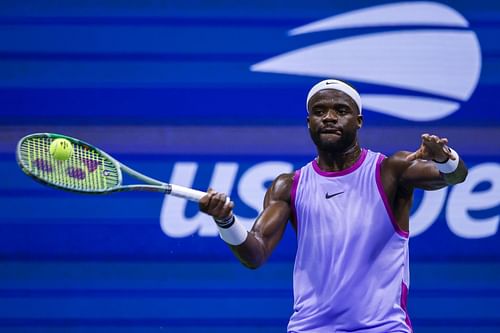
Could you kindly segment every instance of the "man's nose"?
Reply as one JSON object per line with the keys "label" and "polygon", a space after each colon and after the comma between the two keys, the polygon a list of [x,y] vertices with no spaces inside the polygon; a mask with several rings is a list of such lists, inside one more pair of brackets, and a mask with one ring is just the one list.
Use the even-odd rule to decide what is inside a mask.
{"label": "man's nose", "polygon": [[325,112],[323,119],[323,121],[330,121],[337,122],[338,119],[337,114],[333,109],[330,109]]}

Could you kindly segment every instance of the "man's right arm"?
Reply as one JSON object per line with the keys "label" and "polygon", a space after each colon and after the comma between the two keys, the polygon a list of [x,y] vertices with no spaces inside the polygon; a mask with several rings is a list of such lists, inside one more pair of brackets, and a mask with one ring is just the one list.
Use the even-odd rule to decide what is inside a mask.
{"label": "man's right arm", "polygon": [[[264,208],[258,217],[252,228],[248,233],[245,240],[240,245],[232,245],[228,244],[235,255],[246,267],[254,269],[262,265],[268,259],[272,252],[283,236],[287,223],[291,215],[291,201],[290,196],[293,180],[293,174],[282,174],[276,178],[266,193],[264,200]],[[233,203],[226,200],[226,195],[209,190],[208,194],[199,201],[200,210],[219,220],[223,220],[232,215]]]}

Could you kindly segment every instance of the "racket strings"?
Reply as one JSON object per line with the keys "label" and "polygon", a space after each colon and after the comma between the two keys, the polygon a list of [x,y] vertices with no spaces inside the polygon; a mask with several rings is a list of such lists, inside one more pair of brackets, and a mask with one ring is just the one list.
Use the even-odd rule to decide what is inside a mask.
{"label": "racket strings", "polygon": [[70,158],[64,161],[56,160],[50,153],[50,145],[53,139],[48,137],[35,137],[27,139],[21,144],[20,151],[20,156],[23,163],[31,173],[44,182],[70,189],[88,191],[103,191],[117,186],[120,182],[120,175],[113,162],[95,150],[85,145],[73,141],[73,152]]}

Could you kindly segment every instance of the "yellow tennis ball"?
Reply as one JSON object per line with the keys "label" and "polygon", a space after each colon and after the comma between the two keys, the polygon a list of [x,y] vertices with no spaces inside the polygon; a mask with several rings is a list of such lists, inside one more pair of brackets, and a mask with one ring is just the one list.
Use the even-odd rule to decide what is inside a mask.
{"label": "yellow tennis ball", "polygon": [[58,138],[53,141],[50,146],[50,152],[52,156],[56,159],[61,161],[68,160],[71,156],[73,152],[73,148],[71,142],[66,139],[60,138]]}

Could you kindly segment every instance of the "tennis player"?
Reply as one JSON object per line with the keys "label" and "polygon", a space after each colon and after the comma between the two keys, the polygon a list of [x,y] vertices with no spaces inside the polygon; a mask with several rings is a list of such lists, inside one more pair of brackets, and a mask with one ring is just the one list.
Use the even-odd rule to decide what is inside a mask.
{"label": "tennis player", "polygon": [[288,332],[342,333],[347,332],[380,333],[413,332],[407,309],[407,298],[409,283],[408,240],[409,236],[409,216],[414,189],[435,190],[465,181],[467,168],[456,152],[448,146],[448,139],[423,133],[419,149],[414,152],[401,151],[389,157],[360,146],[357,134],[363,123],[361,98],[355,89],[340,80],[323,80],[312,87],[307,98],[307,123],[311,137],[317,149],[317,157],[295,173],[278,175],[266,193],[263,204],[264,208],[249,233],[233,216],[234,203],[226,200],[226,195],[211,190],[200,200],[200,210],[212,216],[217,224],[221,237],[244,265],[250,268],[257,268],[267,260],[282,237],[289,220],[296,232],[298,241],[293,277],[294,307],[288,326]]}

